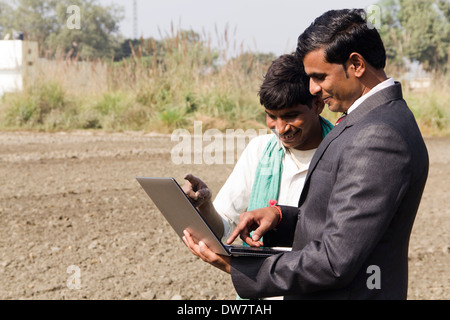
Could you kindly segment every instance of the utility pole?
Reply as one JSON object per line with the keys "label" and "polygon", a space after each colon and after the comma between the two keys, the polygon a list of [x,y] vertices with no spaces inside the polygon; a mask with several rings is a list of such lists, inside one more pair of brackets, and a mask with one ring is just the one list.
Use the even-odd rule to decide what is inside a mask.
{"label": "utility pole", "polygon": [[138,7],[137,0],[133,0],[133,31],[134,39],[137,39],[138,37]]}

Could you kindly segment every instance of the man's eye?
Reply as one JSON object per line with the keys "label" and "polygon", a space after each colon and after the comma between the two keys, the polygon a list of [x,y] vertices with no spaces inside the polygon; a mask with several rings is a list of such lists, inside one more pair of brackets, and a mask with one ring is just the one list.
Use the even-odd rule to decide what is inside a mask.
{"label": "man's eye", "polygon": [[293,119],[299,116],[299,114],[289,114],[287,115],[286,115],[282,118],[287,119]]}
{"label": "man's eye", "polygon": [[325,80],[326,76],[324,75],[318,75],[320,76],[316,76],[315,78],[317,81],[321,81]]}

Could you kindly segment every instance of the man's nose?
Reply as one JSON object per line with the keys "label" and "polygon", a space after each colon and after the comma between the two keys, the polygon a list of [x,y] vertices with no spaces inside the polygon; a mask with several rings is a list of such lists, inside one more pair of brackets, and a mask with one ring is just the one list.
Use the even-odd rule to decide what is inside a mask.
{"label": "man's nose", "polygon": [[276,124],[276,129],[278,133],[279,134],[281,135],[285,133],[289,130],[289,126],[287,122],[281,119],[277,119]]}
{"label": "man's nose", "polygon": [[319,94],[321,91],[322,90],[320,86],[311,78],[310,81],[310,93],[315,96]]}

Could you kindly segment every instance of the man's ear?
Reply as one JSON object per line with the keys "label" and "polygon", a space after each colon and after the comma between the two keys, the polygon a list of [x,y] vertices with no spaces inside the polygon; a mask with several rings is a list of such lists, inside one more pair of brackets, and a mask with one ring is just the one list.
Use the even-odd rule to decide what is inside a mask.
{"label": "man's ear", "polygon": [[311,103],[312,103],[312,107],[319,116],[322,112],[323,112],[325,104],[322,99],[316,96],[314,96]]}
{"label": "man's ear", "polygon": [[359,78],[363,76],[366,70],[366,62],[364,58],[363,58],[361,54],[354,52],[355,53],[351,53],[348,62],[348,67],[351,72],[355,75],[355,77]]}

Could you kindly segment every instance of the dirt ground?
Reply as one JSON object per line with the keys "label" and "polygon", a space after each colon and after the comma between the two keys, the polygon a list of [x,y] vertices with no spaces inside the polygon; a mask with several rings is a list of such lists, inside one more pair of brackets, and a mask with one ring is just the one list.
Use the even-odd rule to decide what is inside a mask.
{"label": "dirt ground", "polygon": [[[233,165],[173,165],[170,152],[175,143],[167,136],[139,133],[114,133],[88,132],[58,133],[0,132],[0,299],[235,299],[235,293],[229,276],[200,261],[188,251],[135,180],[136,176],[172,176],[182,183],[185,173],[192,173],[205,178],[212,190],[219,190],[232,169]],[[450,165],[450,138],[427,138],[426,142],[429,149],[431,164],[429,178],[410,242],[409,299],[450,299],[450,293],[450,211],[449,207]]]}

